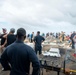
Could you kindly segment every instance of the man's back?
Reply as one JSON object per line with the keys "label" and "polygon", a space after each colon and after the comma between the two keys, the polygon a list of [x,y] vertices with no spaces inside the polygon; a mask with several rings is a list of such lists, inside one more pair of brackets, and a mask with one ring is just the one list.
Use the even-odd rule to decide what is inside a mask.
{"label": "man's back", "polygon": [[16,39],[16,35],[12,34],[8,34],[7,37],[7,46],[13,43]]}
{"label": "man's back", "polygon": [[35,44],[35,45],[40,46],[41,46],[42,41],[46,40],[42,37],[43,36],[38,35],[34,38]]}
{"label": "man's back", "polygon": [[33,49],[30,47],[26,45],[21,41],[17,40],[16,42],[7,47],[5,52],[4,53],[1,57],[3,61],[2,60],[2,64],[6,69],[7,63],[6,59],[7,60],[10,62],[11,66],[11,74],[9,75],[28,75],[29,73],[30,62],[32,62],[33,66],[33,74],[31,75],[38,75],[38,71],[40,66],[38,59]]}

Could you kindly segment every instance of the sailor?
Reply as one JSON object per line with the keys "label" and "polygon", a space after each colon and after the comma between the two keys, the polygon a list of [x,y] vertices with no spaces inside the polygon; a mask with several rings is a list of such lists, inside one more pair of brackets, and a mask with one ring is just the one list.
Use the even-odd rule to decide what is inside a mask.
{"label": "sailor", "polygon": [[39,50],[39,56],[42,52],[42,45],[41,47],[42,42],[46,39],[40,35],[40,31],[38,31],[37,34],[34,39],[35,45],[35,49],[36,55]]}
{"label": "sailor", "polygon": [[26,35],[26,30],[23,28],[19,28],[17,31],[17,38],[15,42],[8,46],[7,46],[5,50],[1,56],[1,63],[4,68],[5,71],[8,70],[12,71],[10,73],[10,75],[29,75],[30,63],[31,61],[32,63],[33,68],[32,72],[33,70],[32,75],[39,75],[40,68],[40,64],[37,56],[36,55],[36,54],[33,49],[29,46],[23,43],[24,39],[25,41]]}

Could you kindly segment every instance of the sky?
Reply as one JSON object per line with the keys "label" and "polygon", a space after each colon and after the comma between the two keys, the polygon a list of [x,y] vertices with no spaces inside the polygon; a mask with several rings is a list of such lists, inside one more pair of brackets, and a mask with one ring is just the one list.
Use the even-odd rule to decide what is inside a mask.
{"label": "sky", "polygon": [[15,28],[16,30],[21,27],[25,28],[27,32],[28,33],[32,33],[33,31],[35,32],[37,31],[46,32],[44,33],[49,32],[56,32],[65,31],[66,33],[74,31],[76,31],[76,7],[75,9],[76,5],[76,0],[0,0],[0,33],[2,30],[2,28],[7,28],[8,32],[10,29],[11,28]]}

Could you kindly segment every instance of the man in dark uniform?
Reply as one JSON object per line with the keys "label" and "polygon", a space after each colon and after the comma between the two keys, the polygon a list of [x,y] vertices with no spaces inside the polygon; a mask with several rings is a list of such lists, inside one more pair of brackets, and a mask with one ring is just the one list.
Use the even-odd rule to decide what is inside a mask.
{"label": "man in dark uniform", "polygon": [[[35,52],[34,51],[31,47],[23,43],[24,40],[26,36],[26,32],[25,29],[21,28],[20,27],[17,31],[17,40],[13,43],[11,45],[7,46],[5,50],[1,56],[1,63],[4,68],[4,70],[10,70],[10,72],[11,70],[10,75],[29,75],[30,63],[31,62],[32,62],[33,70],[32,75],[39,75],[40,65],[40,64]],[[9,64],[10,62],[10,66]]]}
{"label": "man in dark uniform", "polygon": [[40,30],[39,32],[38,30],[37,35],[34,39],[35,45],[35,49],[36,55],[39,50],[39,56],[41,54],[42,50],[42,48],[41,43],[45,40],[44,37],[40,36]]}

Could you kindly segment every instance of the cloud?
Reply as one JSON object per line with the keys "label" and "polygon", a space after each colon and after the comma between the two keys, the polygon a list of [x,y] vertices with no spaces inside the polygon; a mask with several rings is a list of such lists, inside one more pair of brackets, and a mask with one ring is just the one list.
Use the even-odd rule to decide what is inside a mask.
{"label": "cloud", "polygon": [[10,28],[10,24],[17,27],[23,27],[28,28],[26,29],[30,31],[33,30],[31,31],[36,30],[40,30],[38,29],[43,30],[41,29],[45,30],[45,28],[48,32],[48,28],[50,30],[51,28],[54,32],[56,30],[54,29],[58,27],[61,32],[61,28],[63,28],[64,31],[66,26],[67,27],[68,27],[69,30],[71,26],[74,29],[72,26],[75,26],[76,24],[76,11],[75,9],[76,5],[76,1],[74,0],[15,0],[17,1],[13,0],[0,0],[0,24],[5,25],[1,22],[7,22],[7,26],[8,24]]}

